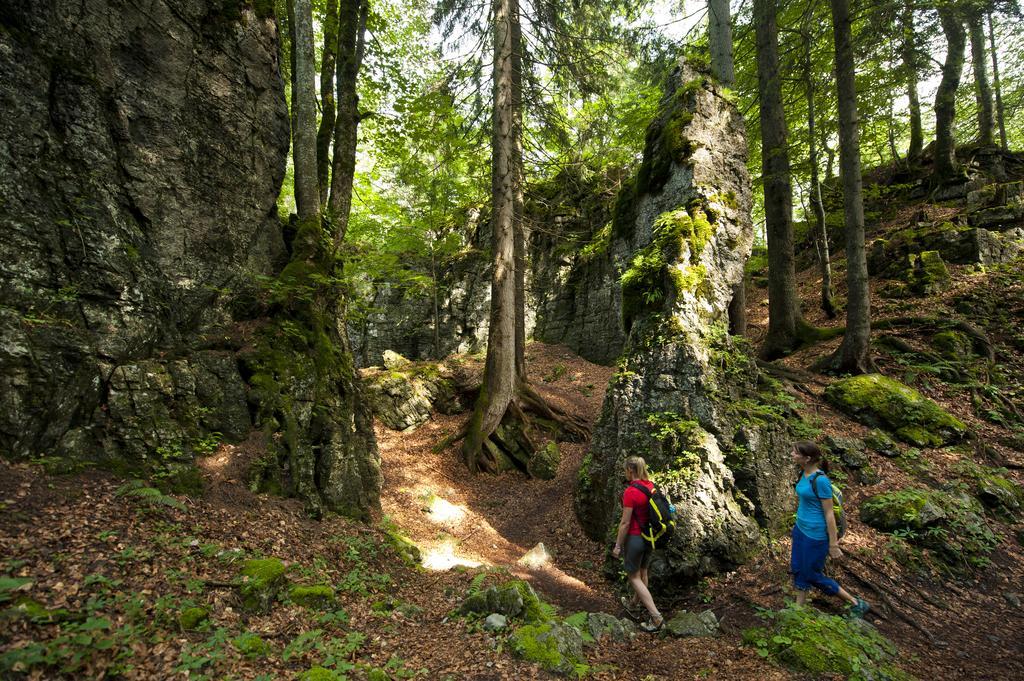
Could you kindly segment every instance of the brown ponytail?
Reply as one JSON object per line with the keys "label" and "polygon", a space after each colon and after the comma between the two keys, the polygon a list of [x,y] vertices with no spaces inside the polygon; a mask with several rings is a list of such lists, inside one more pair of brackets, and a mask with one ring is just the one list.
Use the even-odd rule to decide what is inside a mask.
{"label": "brown ponytail", "polygon": [[821,450],[817,444],[809,441],[797,441],[793,446],[796,451],[801,455],[809,458],[812,462],[816,463],[821,470],[827,474],[830,470],[829,462],[825,459]]}

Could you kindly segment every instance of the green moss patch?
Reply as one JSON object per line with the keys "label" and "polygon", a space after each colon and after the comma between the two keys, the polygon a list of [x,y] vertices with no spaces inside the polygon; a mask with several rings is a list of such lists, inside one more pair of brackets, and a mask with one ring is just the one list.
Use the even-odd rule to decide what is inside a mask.
{"label": "green moss patch", "polygon": [[947,412],[934,402],[908,386],[879,374],[870,374],[837,380],[825,389],[826,399],[838,408],[870,426],[885,426],[892,430],[902,440],[920,446],[941,446],[959,441],[967,434],[967,426]]}
{"label": "green moss patch", "polygon": [[925,251],[919,254],[912,254],[908,256],[908,266],[906,277],[911,291],[920,295],[933,295],[941,292],[951,287],[952,281],[945,263],[937,251]]}
{"label": "green moss patch", "polygon": [[827,674],[838,674],[853,680],[908,681],[912,678],[892,663],[899,650],[870,624],[861,619],[847,619],[821,613],[813,608],[792,606],[768,616],[772,619],[769,626],[749,629],[743,632],[744,642],[757,648],[759,655],[772,659],[797,672],[819,676]]}
{"label": "green moss patch", "polygon": [[285,576],[286,568],[283,562],[276,558],[247,560],[243,564],[240,573],[242,580],[240,591],[244,608],[251,611],[264,611],[268,610],[286,581]]}
{"label": "green moss patch", "polygon": [[209,613],[206,608],[198,607],[190,607],[185,609],[179,614],[178,621],[180,628],[184,631],[194,630],[209,619]]}
{"label": "green moss patch", "polygon": [[343,681],[349,677],[333,670],[318,666],[314,666],[308,670],[302,672],[296,676],[297,681]]}
{"label": "green moss patch", "polygon": [[231,639],[232,644],[239,653],[244,657],[250,659],[256,659],[266,657],[272,652],[272,646],[255,633],[249,632],[245,632]]}
{"label": "green moss patch", "polygon": [[334,604],[335,600],[335,591],[331,586],[325,585],[315,585],[311,586],[295,585],[289,590],[289,597],[291,601],[304,607],[315,609],[324,609]]}
{"label": "green moss patch", "polygon": [[544,669],[556,673],[582,677],[589,670],[583,659],[583,638],[581,632],[575,627],[569,624],[554,622],[543,622],[535,624],[525,625],[515,630],[510,638],[510,642],[513,652],[521,658],[540,664]]}
{"label": "green moss patch", "polygon": [[556,442],[551,441],[534,453],[531,457],[528,464],[528,472],[533,477],[545,480],[555,479],[561,459],[561,454]]}
{"label": "green moss patch", "polygon": [[968,482],[973,495],[981,501],[984,506],[999,515],[1011,520],[1019,520],[1024,514],[1024,488],[1006,477],[1008,471],[1003,468],[992,468],[980,465],[972,461],[964,460],[956,464],[953,469],[959,475]]}

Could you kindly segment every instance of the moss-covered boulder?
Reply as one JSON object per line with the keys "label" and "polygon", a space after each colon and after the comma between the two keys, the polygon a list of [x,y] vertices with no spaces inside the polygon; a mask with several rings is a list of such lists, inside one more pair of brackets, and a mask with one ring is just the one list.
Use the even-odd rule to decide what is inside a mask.
{"label": "moss-covered boulder", "polygon": [[184,631],[188,631],[196,629],[209,619],[209,613],[207,609],[202,607],[190,607],[181,611],[178,618],[179,627]]}
{"label": "moss-covered boulder", "polygon": [[911,291],[920,295],[932,295],[942,292],[951,286],[952,280],[945,263],[938,251],[925,251],[918,254],[912,254],[908,256],[908,266],[906,277]]}
{"label": "moss-covered boulder", "polygon": [[869,426],[881,426],[890,429],[901,439],[914,445],[936,447],[957,442],[967,434],[967,426],[931,400],[912,388],[890,378],[877,374],[869,374],[836,380],[825,389],[825,398],[842,411],[849,414]]}
{"label": "moss-covered boulder", "polygon": [[885,532],[898,533],[911,544],[927,550],[928,556],[938,559],[937,567],[948,572],[964,574],[988,564],[988,555],[999,541],[986,521],[981,504],[973,497],[962,492],[955,485],[943,490],[907,489],[872,496],[863,501],[860,508],[860,518],[866,524]]}
{"label": "moss-covered boulder", "polygon": [[811,675],[816,678],[836,674],[859,681],[908,681],[912,678],[893,664],[899,650],[869,623],[861,619],[847,619],[822,613],[810,607],[792,606],[771,615],[772,620],[768,626],[749,629],[743,632],[744,642],[757,647],[759,654],[777,661],[798,673]]}
{"label": "moss-covered boulder", "polygon": [[510,618],[518,617],[528,622],[542,622],[550,619],[549,606],[546,608],[534,590],[526,581],[516,580],[501,585],[489,587],[488,589],[471,594],[466,598],[460,608],[461,614],[483,614],[498,613]]}
{"label": "moss-covered boulder", "polygon": [[324,609],[330,607],[335,601],[335,592],[332,586],[326,585],[314,585],[310,586],[300,585],[293,585],[289,591],[289,599],[294,603],[301,606],[313,609]]}
{"label": "moss-covered boulder", "polygon": [[526,660],[540,664],[544,669],[559,674],[582,676],[587,669],[583,654],[583,636],[577,628],[564,622],[548,621],[522,626],[515,630],[510,639],[511,648],[516,655]]}
{"label": "moss-covered boulder", "polygon": [[561,454],[556,442],[551,441],[534,453],[530,458],[528,466],[528,473],[533,477],[546,480],[551,480],[556,476],[561,459]]}
{"label": "moss-covered boulder", "polygon": [[885,432],[877,429],[874,429],[867,434],[864,439],[865,445],[873,451],[882,456],[893,458],[900,456],[901,452],[898,444]]}
{"label": "moss-covered boulder", "polygon": [[931,340],[931,345],[945,358],[958,361],[962,361],[970,358],[973,354],[973,345],[971,340],[962,332],[954,330],[947,330],[936,333]]}
{"label": "moss-covered boulder", "polygon": [[397,526],[389,523],[384,526],[385,534],[390,545],[407,565],[414,566],[420,565],[422,560],[422,553],[420,549],[411,539],[401,532]]}
{"label": "moss-covered boulder", "polygon": [[241,582],[239,591],[242,598],[243,608],[250,611],[267,612],[286,583],[285,573],[287,568],[281,560],[274,558],[248,560],[244,562],[240,571]]}
{"label": "moss-covered boulder", "polygon": [[605,639],[618,643],[626,643],[636,636],[637,628],[635,624],[629,620],[617,618],[610,614],[591,612],[586,614],[583,630],[588,636],[584,636],[585,642],[589,636],[594,643],[599,643]]}
{"label": "moss-covered boulder", "polygon": [[349,677],[333,670],[318,666],[313,667],[300,673],[295,677],[297,681],[343,681]]}
{"label": "moss-covered boulder", "polygon": [[1024,513],[1024,488],[1006,477],[1008,470],[1001,468],[991,468],[965,460],[955,465],[954,470],[967,481],[975,497],[979,499],[984,506],[997,514],[1012,520],[1019,519]]}

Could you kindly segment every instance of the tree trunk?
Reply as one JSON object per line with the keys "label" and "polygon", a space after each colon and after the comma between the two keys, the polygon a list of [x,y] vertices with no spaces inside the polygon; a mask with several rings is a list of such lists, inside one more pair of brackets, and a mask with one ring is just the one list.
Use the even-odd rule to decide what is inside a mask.
{"label": "tree trunk", "polygon": [[351,209],[359,121],[357,83],[364,52],[365,30],[369,5],[368,0],[352,0],[341,3],[339,15],[337,64],[336,76],[337,80],[338,104],[334,133],[334,153],[332,162],[329,204],[329,213],[334,226],[334,243],[339,244],[344,241]]}
{"label": "tree trunk", "polygon": [[1001,93],[1001,88],[994,31],[993,22],[991,13],[988,13],[988,23],[991,54],[993,69],[993,80],[995,93],[996,109],[996,114],[1000,136],[1000,142],[1003,152],[1008,151],[1008,143],[1005,125],[1004,111]]}
{"label": "tree trunk", "polygon": [[984,29],[981,12],[972,12],[968,22],[972,61],[972,66],[975,78],[975,91],[977,106],[978,142],[983,145],[994,145],[993,133],[994,121],[992,93],[988,78],[986,66],[986,55]]}
{"label": "tree trunk", "polygon": [[732,88],[735,82],[734,67],[732,52],[732,36],[730,6],[729,0],[708,0],[709,16],[709,43],[711,55],[711,67],[712,73],[722,85]]}
{"label": "tree trunk", "polygon": [[292,37],[292,129],[295,201],[299,218],[303,223],[320,216],[320,199],[317,181],[315,75],[312,14],[310,0],[288,0],[289,21]]}
{"label": "tree trunk", "polygon": [[513,124],[516,130],[513,138],[514,170],[515,174],[514,191],[514,256],[515,278],[515,372],[517,385],[525,385],[528,379],[525,357],[526,334],[525,327],[525,308],[526,232],[524,218],[524,162],[522,142],[523,138],[523,102],[522,97],[523,69],[523,42],[518,0],[512,8],[512,74]]}
{"label": "tree trunk", "polygon": [[936,121],[936,135],[934,173],[940,180],[954,175],[957,171],[954,131],[956,93],[963,67],[966,38],[963,25],[956,11],[948,6],[940,5],[938,9],[941,25],[947,41],[947,53],[942,69],[942,77],[936,93],[935,109]]}
{"label": "tree trunk", "polygon": [[493,0],[494,33],[492,135],[492,275],[490,317],[484,381],[463,445],[463,457],[471,471],[481,470],[481,451],[485,441],[499,424],[514,397],[516,385],[515,240],[515,212],[517,171],[515,167],[518,130],[514,110],[514,42],[513,17],[518,15],[513,6],[518,0]]}
{"label": "tree trunk", "polygon": [[819,162],[816,138],[816,113],[814,95],[813,73],[811,59],[811,36],[806,32],[802,35],[804,42],[803,75],[808,111],[808,126],[811,204],[813,209],[817,236],[819,263],[821,275],[821,307],[829,319],[836,317],[831,281],[830,250],[819,176]]}
{"label": "tree trunk", "polygon": [[846,331],[841,345],[826,362],[833,371],[856,374],[873,372],[875,368],[870,355],[870,293],[864,239],[864,219],[853,52],[851,34],[851,22],[848,0],[831,0],[835,47],[836,76],[839,117],[841,175],[843,184],[848,286]]}
{"label": "tree trunk", "polygon": [[914,43],[915,37],[912,6],[909,0],[905,0],[902,15],[902,39],[901,48],[904,71],[905,71],[907,92],[909,101],[910,127],[910,142],[907,154],[910,160],[915,160],[919,158],[923,149],[923,133],[920,102],[918,95],[918,74],[916,50]]}
{"label": "tree trunk", "polygon": [[338,0],[327,0],[324,25],[324,43],[322,55],[320,78],[321,112],[321,121],[317,136],[317,173],[320,199],[321,205],[327,205],[329,197],[329,179],[331,162],[330,147],[334,129],[336,110],[334,88],[337,50],[338,44]]}
{"label": "tree trunk", "polygon": [[762,145],[763,184],[769,267],[769,323],[767,335],[760,351],[763,358],[771,359],[787,354],[799,345],[798,333],[803,324],[798,301],[795,276],[792,216],[792,193],[787,142],[787,132],[782,103],[778,58],[775,0],[755,0],[754,5]]}

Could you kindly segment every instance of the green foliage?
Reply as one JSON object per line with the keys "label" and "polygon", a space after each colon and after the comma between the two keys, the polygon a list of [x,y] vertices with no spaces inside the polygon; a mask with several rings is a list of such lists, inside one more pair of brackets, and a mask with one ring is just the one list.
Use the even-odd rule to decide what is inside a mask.
{"label": "green foliage", "polygon": [[115,492],[115,496],[124,497],[137,500],[151,507],[157,507],[161,506],[173,508],[179,510],[184,510],[185,506],[178,500],[163,493],[158,489],[150,487],[146,487],[144,482],[140,480],[131,480],[123,485]]}
{"label": "green foliage", "polygon": [[769,626],[747,629],[742,633],[745,644],[755,646],[759,655],[775,660],[799,673],[815,675],[838,674],[853,680],[908,681],[912,678],[893,664],[898,651],[894,645],[886,639],[873,627],[862,619],[847,619],[821,613],[809,607],[790,606],[778,612],[762,611],[761,615],[770,620]]}
{"label": "green foliage", "polygon": [[190,607],[183,610],[180,614],[178,620],[179,626],[183,631],[187,631],[199,628],[204,623],[208,621],[209,617],[209,613],[207,609],[202,607]]}
{"label": "green foliage", "polygon": [[258,635],[252,632],[246,631],[231,639],[231,643],[244,658],[251,659],[257,659],[264,658],[270,655],[272,651],[272,647]]}

